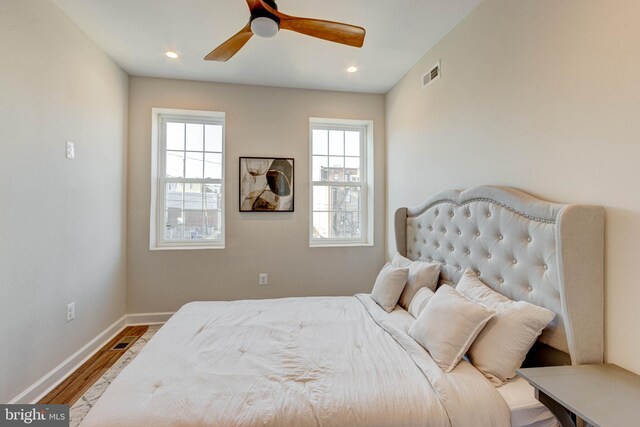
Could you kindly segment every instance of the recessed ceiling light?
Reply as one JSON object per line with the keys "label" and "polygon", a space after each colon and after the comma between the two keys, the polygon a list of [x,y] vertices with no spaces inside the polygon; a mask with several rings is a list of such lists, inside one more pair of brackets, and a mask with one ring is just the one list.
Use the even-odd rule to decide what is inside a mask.
{"label": "recessed ceiling light", "polygon": [[354,73],[358,71],[358,68],[354,66],[349,66],[351,67],[348,67],[346,71],[350,73]]}
{"label": "recessed ceiling light", "polygon": [[178,54],[176,52],[172,51],[168,51],[164,54],[169,58],[173,59],[177,59],[178,58]]}

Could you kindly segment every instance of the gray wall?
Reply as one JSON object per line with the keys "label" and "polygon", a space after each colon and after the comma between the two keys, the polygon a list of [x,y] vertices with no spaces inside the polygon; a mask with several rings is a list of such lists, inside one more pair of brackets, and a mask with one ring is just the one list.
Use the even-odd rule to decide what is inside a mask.
{"label": "gray wall", "polygon": [[[127,313],[174,311],[187,302],[195,300],[226,300],[317,295],[346,295],[369,290],[384,259],[384,215],[385,207],[384,178],[384,152],[385,142],[384,95],[377,95],[290,89],[132,77],[130,83],[127,305]],[[226,250],[149,251],[151,109],[155,107],[217,111],[226,112]],[[373,247],[327,248],[309,248],[309,121],[310,117],[369,119],[374,120],[375,167],[375,243]],[[238,213],[238,160],[240,156],[295,157],[295,213]],[[258,286],[258,273],[269,273],[269,286]]]}
{"label": "gray wall", "polygon": [[[640,258],[640,201],[638,194],[640,147],[640,97],[638,41],[640,37],[640,1],[620,0],[613,3],[597,0],[536,0],[520,1],[486,0],[424,57],[386,96],[388,142],[388,205],[387,214],[389,255],[395,248],[392,229],[393,213],[400,206],[414,206],[436,191],[485,184],[511,185],[553,201],[606,205],[606,356],[608,361],[640,373],[640,340],[636,331],[640,330],[640,283],[632,273]],[[420,78],[438,59],[442,59],[442,78],[425,90],[421,89]]]}
{"label": "gray wall", "polygon": [[[92,339],[125,313],[125,187],[126,127],[128,100],[128,77],[50,1],[1,0],[0,5],[0,38],[3,47],[0,64],[0,299],[0,403],[9,401]],[[76,161],[65,160],[65,144],[68,139],[76,143]],[[76,320],[66,324],[66,303],[76,301]]]}

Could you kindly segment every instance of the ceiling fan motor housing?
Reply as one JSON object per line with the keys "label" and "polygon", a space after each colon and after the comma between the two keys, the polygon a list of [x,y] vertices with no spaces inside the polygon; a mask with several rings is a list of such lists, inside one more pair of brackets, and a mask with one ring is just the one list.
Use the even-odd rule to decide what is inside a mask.
{"label": "ceiling fan motor housing", "polygon": [[[255,7],[251,12],[251,18],[250,23],[252,32],[258,36],[266,38],[274,37],[280,29],[280,18],[264,8],[265,7]],[[277,10],[277,5],[271,0],[265,0],[266,3],[273,8]]]}
{"label": "ceiling fan motor housing", "polygon": [[[278,29],[280,26],[280,18],[267,10],[263,7],[255,7],[251,12],[251,21],[257,18],[268,18],[274,21],[278,24]],[[263,0],[270,6],[274,9],[278,10],[276,3],[272,0]]]}

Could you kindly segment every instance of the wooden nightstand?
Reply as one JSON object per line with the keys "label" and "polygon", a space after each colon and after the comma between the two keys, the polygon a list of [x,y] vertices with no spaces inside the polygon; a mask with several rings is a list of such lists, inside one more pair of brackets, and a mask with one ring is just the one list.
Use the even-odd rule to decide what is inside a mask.
{"label": "wooden nightstand", "polygon": [[576,425],[567,411],[576,415],[579,427],[585,422],[591,425],[601,427],[631,426],[640,425],[640,376],[612,364],[597,365],[563,366],[535,368],[524,368],[517,371],[518,375],[526,379],[536,390],[536,398],[553,412],[564,427]]}

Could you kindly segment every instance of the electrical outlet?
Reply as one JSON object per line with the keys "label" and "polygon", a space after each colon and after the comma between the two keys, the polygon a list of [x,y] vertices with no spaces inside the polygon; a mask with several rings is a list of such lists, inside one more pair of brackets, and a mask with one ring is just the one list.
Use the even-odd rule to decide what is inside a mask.
{"label": "electrical outlet", "polygon": [[73,321],[71,320],[75,319],[75,302],[72,302],[67,305],[67,318],[66,316],[67,322]]}
{"label": "electrical outlet", "polygon": [[268,285],[268,274],[264,273],[260,273],[262,274],[259,274],[259,285],[266,286],[264,285]]}
{"label": "electrical outlet", "polygon": [[66,144],[66,158],[69,159],[73,160],[75,157],[75,145],[73,142],[67,141]]}

